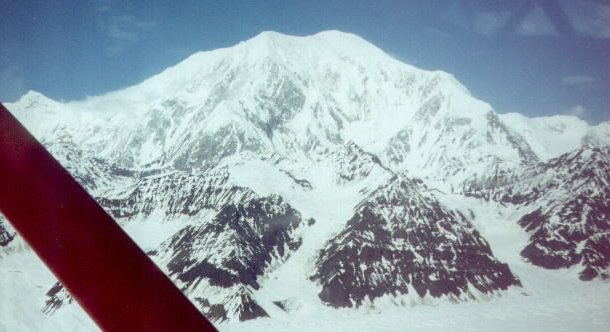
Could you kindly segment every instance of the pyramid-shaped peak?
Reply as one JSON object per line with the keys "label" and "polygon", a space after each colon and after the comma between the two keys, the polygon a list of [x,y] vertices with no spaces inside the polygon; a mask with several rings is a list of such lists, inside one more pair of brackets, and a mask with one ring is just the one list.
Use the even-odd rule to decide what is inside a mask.
{"label": "pyramid-shaped peak", "polygon": [[49,98],[41,93],[33,90],[29,90],[14,103],[14,105],[18,105],[23,108],[37,107],[46,106],[52,105],[58,103],[53,100]]}
{"label": "pyramid-shaped peak", "polygon": [[297,36],[293,36],[279,32],[278,32],[271,30],[267,30],[261,32],[250,40],[261,39],[268,39],[287,38],[292,38]]}
{"label": "pyramid-shaped peak", "polygon": [[28,90],[24,95],[19,98],[19,100],[46,100],[50,99],[41,93],[33,90]]}

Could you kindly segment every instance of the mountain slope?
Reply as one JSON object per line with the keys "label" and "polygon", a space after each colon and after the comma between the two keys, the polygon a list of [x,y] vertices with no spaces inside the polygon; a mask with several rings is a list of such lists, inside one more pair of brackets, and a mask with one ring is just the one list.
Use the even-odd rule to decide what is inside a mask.
{"label": "mountain slope", "polygon": [[585,146],[579,149],[543,163],[535,164],[516,171],[500,173],[493,181],[483,183],[474,181],[465,186],[465,194],[495,200],[500,202],[522,206],[531,211],[520,218],[517,223],[531,234],[530,241],[520,254],[532,263],[539,266],[554,269],[581,265],[580,279],[587,280],[598,278],[607,279],[609,274],[610,258],[610,147]]}
{"label": "mountain slope", "polygon": [[245,320],[268,315],[251,297],[252,291],[260,288],[256,278],[262,275],[273,259],[286,259],[290,251],[296,250],[300,245],[300,239],[295,233],[302,224],[300,213],[293,209],[278,196],[253,199],[243,204],[228,204],[209,222],[184,228],[162,244],[155,253],[167,268],[170,276],[175,278],[185,293],[194,298],[203,308],[204,312],[209,307],[216,305],[216,310],[224,313],[220,316],[208,311],[208,317],[215,320],[221,320],[234,317]]}
{"label": "mountain slope", "polygon": [[[518,164],[556,157],[561,151],[545,151],[539,137],[554,137],[556,126],[537,126],[535,135],[515,116],[498,116],[489,105],[476,99],[449,73],[424,71],[399,62],[357,36],[331,31],[305,37],[295,37],[267,32],[231,48],[197,53],[173,67],[133,87],[78,102],[58,103],[36,93],[29,93],[16,103],[7,105],[37,136],[56,142],[58,135],[67,136],[80,148],[123,167],[173,167],[183,170],[212,167],[228,156],[248,152],[270,160],[280,157],[296,161],[321,158],[330,150],[349,141],[376,155],[389,167],[396,171],[407,170],[421,177],[456,186],[465,178],[486,169],[497,160]],[[570,141],[564,146],[577,147],[585,137],[609,143],[610,136],[598,133],[583,123],[570,127],[562,119],[563,135]]]}
{"label": "mountain slope", "polygon": [[448,296],[453,299],[475,299],[477,295],[474,290],[486,294],[520,285],[519,281],[511,272],[507,265],[497,261],[487,243],[475,229],[465,216],[442,205],[420,181],[411,180],[403,176],[396,176],[365,198],[355,209],[355,213],[341,232],[331,240],[321,252],[317,264],[317,271],[313,278],[321,283],[322,289],[319,295],[322,300],[336,307],[357,306],[385,295],[410,294],[411,298]]}
{"label": "mountain slope", "polygon": [[[522,255],[543,268],[583,264],[583,280],[607,276],[607,147],[610,142],[610,122],[592,126],[571,117],[528,118],[517,114],[497,114],[490,105],[473,97],[450,73],[422,70],[400,62],[356,35],[330,31],[301,38],[268,31],[233,47],[196,54],[135,86],[81,101],[58,102],[32,91],[8,107],[160,266],[203,312],[218,322],[323,311],[326,306],[360,308],[387,298],[425,302],[431,298],[453,301],[487,299],[521,283],[520,276],[494,255],[495,251],[477,228],[486,226],[459,207],[450,208],[437,199],[438,192],[461,194],[515,206],[525,231],[532,237]],[[70,296],[53,279],[41,287],[40,306],[54,318],[70,311]],[[0,242],[12,240],[13,230],[3,230],[0,220]],[[15,293],[1,301],[20,300]],[[549,147],[549,143],[560,140],[562,145]]]}

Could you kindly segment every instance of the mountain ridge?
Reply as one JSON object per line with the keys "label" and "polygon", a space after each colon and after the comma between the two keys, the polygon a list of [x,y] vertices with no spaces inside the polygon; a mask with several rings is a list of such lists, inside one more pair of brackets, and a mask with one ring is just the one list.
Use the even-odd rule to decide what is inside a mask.
{"label": "mountain ridge", "polygon": [[[464,195],[515,209],[515,220],[539,250],[564,231],[545,232],[567,220],[580,220],[587,230],[568,244],[578,246],[583,235],[592,240],[586,252],[566,253],[556,246],[546,246],[546,252],[570,261],[587,260],[585,280],[607,278],[605,225],[587,216],[605,213],[602,204],[566,216],[557,213],[539,218],[542,222],[527,222],[535,206],[554,213],[555,204],[565,208],[573,202],[555,199],[562,193],[553,183],[553,174],[569,175],[568,169],[587,163],[595,154],[582,155],[583,159],[569,158],[577,150],[610,145],[610,122],[592,126],[570,117],[527,118],[521,115],[496,113],[490,105],[473,97],[450,73],[422,70],[402,63],[356,35],[333,31],[302,38],[267,31],[232,47],[195,54],[176,65],[132,87],[76,102],[56,102],[32,91],[8,107],[140,245],[205,314],[220,322],[319,310],[320,306],[359,308],[383,298],[404,295],[453,301],[473,301],[527,286],[509,264],[495,256],[493,247],[476,228],[473,213],[445,205],[439,195]],[[49,283],[46,312],[52,313],[69,307],[70,298],[55,281]],[[575,172],[576,183],[597,183],[605,179],[602,166],[598,172]],[[0,220],[0,239],[8,249],[15,242]],[[537,267],[539,253],[521,255]],[[565,138],[561,147],[548,147],[557,137]],[[603,157],[610,153],[607,148],[599,148]],[[526,194],[518,197],[513,194],[522,188]]]}

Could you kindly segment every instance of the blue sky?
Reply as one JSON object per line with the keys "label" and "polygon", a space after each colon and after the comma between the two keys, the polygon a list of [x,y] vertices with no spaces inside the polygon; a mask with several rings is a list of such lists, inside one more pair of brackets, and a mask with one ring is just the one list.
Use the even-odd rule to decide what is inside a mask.
{"label": "blue sky", "polygon": [[276,1],[34,1],[0,0],[0,101],[14,101],[28,90],[36,90],[56,100],[72,100],[100,94],[138,83],[198,51],[230,46],[266,30],[298,35],[308,35],[324,30],[335,29],[358,34],[400,60],[425,69],[440,69],[452,73],[479,98],[488,102],[500,113],[518,112],[533,116],[556,114],[574,114],[593,124],[610,119],[610,5],[604,0],[446,0],[411,1],[406,0]]}

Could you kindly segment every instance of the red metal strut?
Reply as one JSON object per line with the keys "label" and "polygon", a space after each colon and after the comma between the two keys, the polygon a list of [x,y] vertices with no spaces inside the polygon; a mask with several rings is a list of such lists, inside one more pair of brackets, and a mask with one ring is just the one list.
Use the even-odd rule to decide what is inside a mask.
{"label": "red metal strut", "polygon": [[171,281],[146,255],[120,227],[19,122],[0,103],[0,210],[101,329],[109,331],[217,331]]}

